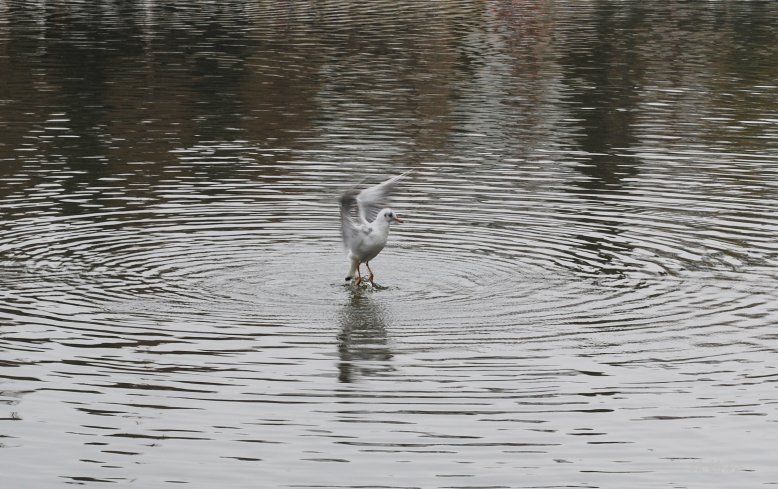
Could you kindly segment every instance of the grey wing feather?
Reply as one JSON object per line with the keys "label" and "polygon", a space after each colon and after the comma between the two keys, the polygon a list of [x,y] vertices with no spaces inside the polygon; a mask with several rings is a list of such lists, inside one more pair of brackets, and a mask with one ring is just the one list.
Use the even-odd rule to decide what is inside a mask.
{"label": "grey wing feather", "polygon": [[341,229],[343,242],[345,248],[350,250],[350,244],[356,240],[359,232],[359,228],[353,217],[358,206],[357,201],[357,197],[360,191],[354,190],[350,190],[343,193],[340,198]]}
{"label": "grey wing feather", "polygon": [[389,205],[389,197],[396,187],[398,182],[410,172],[406,172],[402,174],[391,178],[381,183],[363,190],[356,195],[357,202],[360,220],[365,224],[372,222],[381,210]]}

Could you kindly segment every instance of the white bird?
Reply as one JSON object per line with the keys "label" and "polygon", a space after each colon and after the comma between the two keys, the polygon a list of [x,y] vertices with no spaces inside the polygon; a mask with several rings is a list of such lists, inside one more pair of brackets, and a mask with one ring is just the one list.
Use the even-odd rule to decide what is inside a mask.
{"label": "white bird", "polygon": [[358,286],[362,281],[360,266],[364,262],[370,274],[368,278],[369,282],[373,284],[374,274],[369,265],[369,261],[376,257],[386,245],[391,224],[402,222],[391,208],[387,208],[389,197],[396,185],[408,172],[406,172],[376,185],[360,191],[355,189],[344,192],[340,198],[341,229],[344,247],[347,252],[350,263],[350,268],[345,280],[350,281],[355,278],[355,282]]}

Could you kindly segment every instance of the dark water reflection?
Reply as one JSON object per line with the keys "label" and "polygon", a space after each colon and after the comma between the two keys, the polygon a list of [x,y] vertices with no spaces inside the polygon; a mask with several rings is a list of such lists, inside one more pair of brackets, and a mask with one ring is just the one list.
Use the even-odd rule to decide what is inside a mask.
{"label": "dark water reflection", "polygon": [[369,292],[360,289],[351,290],[351,301],[344,306],[341,315],[341,330],[338,336],[339,369],[340,373],[339,378],[340,382],[354,382],[356,375],[367,376],[376,375],[382,371],[391,371],[391,363],[392,355],[389,344],[386,321],[386,311],[382,304],[374,300]]}
{"label": "dark water reflection", "polygon": [[[9,487],[50,488],[61,484],[213,487],[754,487],[778,482],[771,449],[776,437],[776,344],[778,253],[778,6],[772,2],[572,2],[466,0],[437,2],[31,2],[0,2],[0,455],[0,472]],[[370,182],[413,169],[394,206],[406,220],[374,265],[381,288],[344,288],[335,195],[363,178]]]}

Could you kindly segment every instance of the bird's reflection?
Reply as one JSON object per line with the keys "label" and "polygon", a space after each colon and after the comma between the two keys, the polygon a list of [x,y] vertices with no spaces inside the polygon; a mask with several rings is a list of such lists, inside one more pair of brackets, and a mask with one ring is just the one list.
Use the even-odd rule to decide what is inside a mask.
{"label": "bird's reflection", "polygon": [[338,336],[339,370],[339,381],[346,383],[355,381],[357,376],[369,376],[392,370],[390,363],[392,356],[391,350],[388,346],[389,341],[386,329],[386,311],[383,305],[372,297],[373,292],[360,288],[350,289],[350,300],[343,308],[340,315],[341,329]]}

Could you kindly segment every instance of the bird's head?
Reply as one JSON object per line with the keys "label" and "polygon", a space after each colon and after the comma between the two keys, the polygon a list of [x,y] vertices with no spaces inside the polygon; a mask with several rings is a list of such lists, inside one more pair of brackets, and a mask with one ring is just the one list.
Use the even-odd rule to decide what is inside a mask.
{"label": "bird's head", "polygon": [[381,211],[379,215],[379,219],[383,219],[390,224],[400,224],[403,222],[392,209],[386,208]]}

